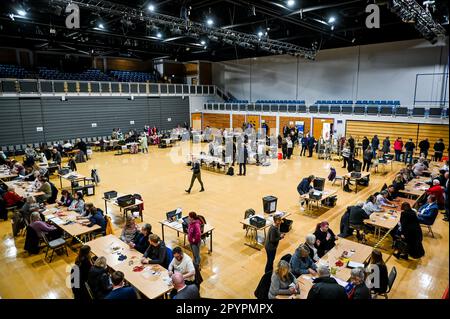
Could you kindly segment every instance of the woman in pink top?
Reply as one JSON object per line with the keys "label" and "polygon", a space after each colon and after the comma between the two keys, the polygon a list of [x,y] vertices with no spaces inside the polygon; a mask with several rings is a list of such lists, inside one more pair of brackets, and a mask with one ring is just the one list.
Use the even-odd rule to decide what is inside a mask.
{"label": "woman in pink top", "polygon": [[402,137],[398,137],[394,143],[395,159],[397,161],[401,161],[401,158],[400,158],[403,148],[403,142],[401,138]]}
{"label": "woman in pink top", "polygon": [[190,244],[194,259],[194,264],[198,266],[200,265],[201,258],[200,255],[201,233],[201,226],[202,222],[201,221],[195,212],[191,212],[189,213],[188,236],[188,240]]}
{"label": "woman in pink top", "polygon": [[31,215],[30,220],[31,221],[30,226],[33,230],[34,229],[38,237],[42,238],[44,234],[49,241],[61,237],[62,233],[58,228],[43,221],[42,220],[39,213],[34,211]]}

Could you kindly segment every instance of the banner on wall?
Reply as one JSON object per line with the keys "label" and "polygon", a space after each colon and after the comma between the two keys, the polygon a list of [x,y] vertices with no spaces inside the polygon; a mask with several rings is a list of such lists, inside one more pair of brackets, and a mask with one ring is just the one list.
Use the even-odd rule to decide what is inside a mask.
{"label": "banner on wall", "polygon": [[304,133],[304,122],[302,121],[297,121],[296,120],[295,125],[297,129],[299,134],[303,135]]}
{"label": "banner on wall", "polygon": [[324,140],[328,140],[330,139],[330,135],[331,125],[330,123],[323,123],[322,132],[322,136]]}

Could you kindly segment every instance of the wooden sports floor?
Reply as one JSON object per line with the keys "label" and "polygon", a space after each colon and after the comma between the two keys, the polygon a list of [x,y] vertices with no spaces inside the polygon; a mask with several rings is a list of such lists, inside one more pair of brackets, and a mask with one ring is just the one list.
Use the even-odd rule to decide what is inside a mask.
{"label": "wooden sports floor", "polygon": [[[184,162],[189,153],[190,144],[166,149],[151,147],[149,154],[142,154],[115,156],[113,152],[94,152],[92,160],[78,165],[78,171],[88,176],[91,169],[97,168],[102,183],[96,188],[96,195],[85,198],[103,209],[102,193],[113,190],[123,193],[140,193],[145,200],[144,221],[152,224],[154,232],[160,235],[161,229],[158,222],[164,219],[167,212],[181,206],[185,216],[190,210],[204,215],[208,223],[214,226],[213,253],[209,256],[206,246],[202,246],[202,273],[204,281],[201,287],[201,296],[209,298],[254,298],[253,293],[264,270],[266,258],[264,250],[259,251],[245,245],[245,232],[240,223],[247,208],[253,208],[258,212],[262,212],[262,196],[271,195],[278,197],[278,209],[290,212],[294,227],[280,243],[276,260],[286,253],[293,253],[295,249],[314,228],[317,223],[323,220],[329,221],[335,233],[339,233],[339,221],[347,206],[366,199],[370,194],[380,189],[383,184],[392,181],[394,173],[372,174],[370,185],[357,193],[345,193],[337,184],[333,187],[328,181],[325,187],[338,189],[338,199],[336,207],[328,210],[311,213],[299,211],[297,188],[300,179],[311,174],[327,177],[330,165],[336,167],[339,174],[344,172],[340,163],[297,156],[300,151],[296,148],[292,160],[275,160],[270,167],[247,166],[247,176],[231,176],[203,170],[202,175],[206,191],[200,194],[197,181],[190,195],[185,193],[191,177],[191,172]],[[69,256],[56,256],[51,264],[44,261],[43,254],[29,256],[23,249],[24,237],[12,238],[11,222],[0,221],[0,298],[72,298],[71,290],[65,284],[68,266],[74,262],[76,252],[69,250]],[[391,241],[384,244],[388,267],[396,266],[398,276],[389,298],[440,298],[448,284],[449,272],[449,227],[440,214],[433,228],[436,239],[424,233],[425,257],[419,260],[396,260],[390,253]],[[109,213],[113,218],[114,223],[118,228],[124,223],[118,208],[110,207]],[[166,230],[166,243],[173,248],[179,241],[174,231]],[[401,168],[400,164],[394,164],[394,172]],[[54,183],[59,187],[59,180],[53,178]]]}

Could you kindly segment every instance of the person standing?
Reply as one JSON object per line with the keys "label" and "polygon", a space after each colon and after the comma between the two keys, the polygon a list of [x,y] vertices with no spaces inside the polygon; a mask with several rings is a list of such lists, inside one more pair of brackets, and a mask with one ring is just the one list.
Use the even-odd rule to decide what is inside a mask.
{"label": "person standing", "polygon": [[395,161],[401,161],[401,155],[403,148],[403,142],[401,138],[402,137],[398,137],[394,143],[395,159]]}
{"label": "person standing", "polygon": [[355,152],[355,142],[354,138],[350,135],[350,136],[347,142],[348,142],[348,144],[350,151],[351,156],[354,156]]}
{"label": "person standing", "polygon": [[[362,171],[367,170],[367,172],[369,172],[370,167],[372,163],[373,155],[372,149],[369,145],[366,150],[363,153],[363,164]],[[366,168],[367,166],[367,169]]]}
{"label": "person standing", "polygon": [[376,152],[377,152],[379,148],[379,144],[380,142],[377,135],[373,135],[375,136],[372,138],[371,144],[374,156],[374,157],[376,156]]}
{"label": "person standing", "polygon": [[362,143],[362,148],[363,154],[365,150],[369,147],[370,143],[369,139],[365,136],[364,137]]}
{"label": "person standing", "polygon": [[285,234],[281,233],[280,230],[281,221],[281,217],[277,216],[273,216],[273,223],[270,227],[265,244],[265,248],[267,256],[267,260],[265,268],[265,273],[269,272],[273,270],[273,263],[275,259],[276,253],[277,248],[280,240],[284,238]]}
{"label": "person standing", "polygon": [[388,136],[383,140],[383,144],[382,149],[383,154],[386,154],[390,152],[390,143],[389,136]]}
{"label": "person standing", "polygon": [[349,163],[351,156],[351,151],[349,145],[349,143],[347,142],[342,150],[343,163],[343,167],[341,168],[345,168],[347,167],[347,163]]}
{"label": "person standing", "polygon": [[205,190],[204,187],[201,177],[201,173],[200,164],[198,161],[195,161],[192,165],[192,169],[191,167],[192,172],[192,176],[190,186],[187,190],[184,190],[188,193],[190,193],[191,190],[194,183],[197,178],[201,186],[201,188],[200,192],[202,192]]}
{"label": "person standing", "polygon": [[301,141],[301,149],[300,156],[306,156],[306,152],[308,145],[308,137],[306,136],[302,136]]}
{"label": "person standing", "polygon": [[190,244],[191,250],[193,254],[194,260],[193,259],[194,264],[198,267],[200,266],[201,259],[200,255],[201,233],[201,220],[200,220],[195,212],[190,212],[188,217],[189,221],[188,228],[188,240]]}
{"label": "person standing", "polygon": [[239,176],[245,176],[246,174],[246,165],[248,157],[248,153],[247,144],[241,142],[239,149],[238,155],[239,169]]}
{"label": "person standing", "polygon": [[411,137],[405,144],[405,157],[404,159],[405,165],[408,161],[409,158],[409,163],[412,164],[414,149],[416,148],[415,144],[412,140]]}
{"label": "person standing", "polygon": [[290,159],[293,152],[293,142],[290,136],[289,135],[286,139],[287,147],[287,159]]}
{"label": "person standing", "polygon": [[142,133],[140,140],[141,147],[142,151],[142,153],[146,153],[150,152],[148,150],[148,141],[147,136],[144,131],[144,133]]}
{"label": "person standing", "polygon": [[419,147],[421,155],[422,156],[426,159],[428,155],[428,151],[430,147],[430,144],[428,138],[425,139],[419,142]]}
{"label": "person standing", "polygon": [[52,159],[60,168],[61,164],[61,160],[62,161],[61,157],[61,153],[56,149],[58,148],[53,148],[52,151]]}
{"label": "person standing", "polygon": [[315,140],[314,136],[311,135],[308,139],[308,149],[309,153],[308,157],[312,157],[315,144],[316,144],[316,140]]}
{"label": "person standing", "polygon": [[443,142],[443,140],[441,137],[434,145],[434,151],[435,151],[434,155],[435,161],[441,161],[443,156],[443,153],[445,149],[445,146]]}

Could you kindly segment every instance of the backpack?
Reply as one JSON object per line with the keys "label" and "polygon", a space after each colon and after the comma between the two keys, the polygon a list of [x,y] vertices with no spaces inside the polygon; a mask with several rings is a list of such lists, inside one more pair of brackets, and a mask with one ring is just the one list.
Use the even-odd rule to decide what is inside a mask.
{"label": "backpack", "polygon": [[104,217],[106,221],[106,229],[105,231],[106,235],[114,235],[114,233],[112,225],[111,218],[109,216],[105,215]]}
{"label": "backpack", "polygon": [[328,174],[328,179],[329,181],[333,181],[335,179],[336,175],[336,171],[333,167],[330,171],[329,176]]}
{"label": "backpack", "polygon": [[233,176],[234,174],[234,168],[233,167],[229,167],[227,172],[226,175]]}
{"label": "backpack", "polygon": [[268,299],[268,295],[270,288],[271,283],[272,271],[269,271],[263,275],[254,293],[255,297],[258,299]]}

